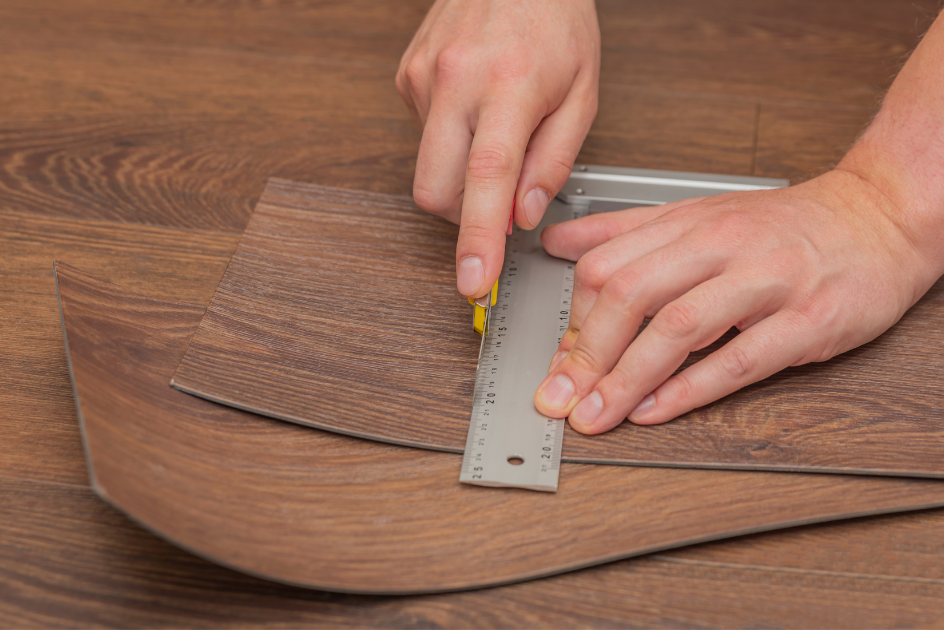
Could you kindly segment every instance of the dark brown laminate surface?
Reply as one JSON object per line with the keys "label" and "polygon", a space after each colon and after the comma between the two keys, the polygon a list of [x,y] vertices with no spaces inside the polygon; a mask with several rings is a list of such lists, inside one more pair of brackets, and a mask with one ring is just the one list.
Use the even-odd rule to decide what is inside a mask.
{"label": "dark brown laminate surface", "polygon": [[458,482],[459,456],[385,445],[280,423],[207,402],[171,389],[165,385],[204,309],[158,301],[97,280],[63,263],[56,265],[65,336],[95,492],[135,520],[181,546],[223,564],[275,580],[338,591],[403,593],[460,589],[511,582],[706,539],[854,515],[944,505],[944,486],[936,482],[840,476],[684,470],[570,464],[562,468],[563,487],[555,494],[471,487]]}
{"label": "dark brown laminate surface", "polygon": [[[383,441],[460,452],[465,446],[479,338],[470,330],[468,305],[454,292],[453,253],[455,227],[417,211],[408,199],[272,180],[263,196],[172,382],[182,390],[273,417]],[[899,323],[879,339],[828,362],[792,368],[672,422],[650,428],[625,423],[604,435],[587,436],[568,430],[563,445],[564,461],[681,466],[944,476],[944,282],[939,282]],[[689,358],[689,362],[715,349],[715,345]]]}
{"label": "dark brown laminate surface", "polygon": [[716,625],[817,627],[934,627],[944,624],[938,605],[944,583],[939,552],[944,511],[920,512],[780,531],[630,560],[552,578],[478,592],[401,598],[343,596],[293,589],[228,571],[163,543],[105,505],[89,491],[64,348],[50,260],[62,255],[136,290],[171,300],[206,304],[236,243],[230,235],[140,227],[102,222],[20,216],[17,230],[0,235],[0,251],[16,254],[14,266],[0,267],[3,364],[0,374],[4,447],[0,453],[0,592],[0,622],[13,627],[85,626],[191,626],[195,627],[297,625],[328,627],[668,627]]}
{"label": "dark brown laminate surface", "polygon": [[[341,596],[283,587],[227,571],[161,542],[106,506],[88,490],[51,271],[52,259],[65,258],[96,275],[163,299],[206,305],[268,176],[408,195],[419,133],[408,119],[392,89],[392,72],[430,0],[248,2],[240,0],[0,0],[0,209],[33,213],[31,230],[7,233],[7,215],[0,215],[0,351],[0,624],[10,627],[158,627],[307,626],[330,627],[941,627],[942,511],[924,512],[788,530],[636,559],[554,578],[477,592],[402,598]],[[831,137],[845,144],[866,121],[902,57],[929,22],[937,0],[820,0],[633,2],[599,0],[604,50],[600,115],[580,161],[614,165],[751,174],[750,137],[757,135],[756,175],[793,177],[834,160]],[[190,231],[186,249],[169,247],[183,232],[139,227],[143,224],[225,228],[230,234]],[[387,68],[370,74],[373,88],[357,78],[355,66],[371,64]],[[765,115],[781,105],[794,110],[768,126]],[[328,73],[317,67],[344,64],[356,74]],[[760,107],[759,128],[743,105]],[[356,99],[356,110],[332,93]],[[607,94],[638,94],[628,101]]]}
{"label": "dark brown laminate surface", "polygon": [[5,479],[0,479],[0,518],[6,525],[0,548],[0,622],[9,627],[73,627],[79,618],[88,627],[146,627],[495,628],[656,628],[755,627],[825,628],[928,628],[944,626],[944,570],[937,542],[944,536],[944,510],[874,517],[766,533],[642,557],[544,579],[478,591],[405,597],[339,595],[279,585],[231,571],[185,552],[147,533],[98,499],[88,488]]}
{"label": "dark brown laminate surface", "polygon": [[238,236],[224,233],[138,226],[122,223],[7,212],[0,210],[0,375],[0,476],[13,477],[57,483],[88,484],[62,336],[52,262],[63,257],[87,270],[133,290],[144,291],[160,299],[207,304],[236,246]]}
{"label": "dark brown laminate surface", "polygon": [[[68,216],[105,218],[128,222],[241,231],[268,176],[408,195],[419,134],[392,85],[398,60],[428,7],[428,0],[279,3],[78,0],[65,5],[55,0],[5,0],[0,6],[0,194],[6,209]],[[789,153],[780,153],[780,171],[754,166],[752,146],[766,140],[756,127],[755,108],[797,102],[857,111],[862,124],[936,9],[936,1],[779,0],[763,4],[744,0],[685,0],[668,9],[658,1],[626,3],[615,0],[599,3],[604,48],[600,113],[579,160],[590,163],[741,174],[781,175],[784,165],[792,173]]]}

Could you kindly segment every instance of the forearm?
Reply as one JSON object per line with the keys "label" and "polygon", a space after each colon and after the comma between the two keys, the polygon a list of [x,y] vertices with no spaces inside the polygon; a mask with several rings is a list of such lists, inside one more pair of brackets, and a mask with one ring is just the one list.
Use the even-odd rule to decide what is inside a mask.
{"label": "forearm", "polygon": [[886,198],[890,217],[927,259],[931,281],[944,274],[944,15],[938,18],[903,68],[885,98],[881,110],[860,140],[842,161],[838,168],[858,175],[875,187]]}

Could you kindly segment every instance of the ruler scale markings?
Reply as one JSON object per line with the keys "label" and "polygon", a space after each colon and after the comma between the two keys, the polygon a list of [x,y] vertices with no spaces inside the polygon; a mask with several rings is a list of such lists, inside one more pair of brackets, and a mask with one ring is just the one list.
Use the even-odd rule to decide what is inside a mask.
{"label": "ruler scale markings", "polygon": [[[533,394],[545,375],[551,359],[568,324],[573,286],[574,263],[547,256],[540,244],[540,228],[526,232],[516,227],[506,241],[506,251],[496,302],[490,313],[489,333],[484,339],[475,381],[471,419],[460,479],[464,483],[496,487],[515,487],[552,492],[557,490],[562,445],[564,420],[548,418],[538,413],[533,404]],[[570,206],[554,199],[541,225],[574,218],[586,213],[586,206]]]}
{"label": "ruler scale markings", "polygon": [[489,333],[482,341],[479,363],[476,374],[470,425],[460,478],[463,483],[500,487],[514,487],[554,492],[558,485],[564,422],[540,415],[533,406],[533,394],[546,375],[551,358],[568,327],[572,301],[575,264],[547,256],[540,244],[540,231],[546,225],[587,215],[592,204],[605,199],[608,210],[619,210],[621,205],[659,205],[699,195],[712,195],[727,191],[775,188],[787,185],[786,180],[577,165],[566,185],[549,206],[541,225],[533,231],[523,231],[516,227],[507,239],[498,298],[490,313]]}

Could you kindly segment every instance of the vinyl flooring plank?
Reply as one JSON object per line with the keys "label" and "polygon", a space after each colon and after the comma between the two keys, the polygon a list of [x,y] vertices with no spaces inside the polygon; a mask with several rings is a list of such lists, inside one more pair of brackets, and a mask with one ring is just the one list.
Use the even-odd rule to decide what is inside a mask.
{"label": "vinyl flooring plank", "polygon": [[944,533],[944,511],[934,510],[928,512],[900,514],[888,517],[865,518],[788,530],[772,535],[756,535],[667,552],[659,556],[687,562],[702,562],[751,567],[765,567],[785,572],[870,576],[880,580],[920,583],[929,583],[944,580],[944,565],[939,561],[940,546],[938,542]]}
{"label": "vinyl flooring plank", "polygon": [[[908,585],[891,582],[875,593],[870,572],[940,579],[937,542],[941,527],[934,511],[808,527],[688,548],[671,554],[714,563],[710,580],[695,581],[690,565],[638,559],[518,585],[470,593],[387,599],[333,595],[284,587],[231,572],[163,543],[116,513],[79,485],[87,482],[58,322],[49,322],[35,310],[24,310],[15,326],[7,319],[0,331],[18,330],[23,347],[40,354],[50,342],[34,332],[50,329],[59,343],[59,355],[46,359],[61,362],[62,382],[47,371],[33,373],[34,389],[19,409],[36,411],[29,426],[45,429],[29,443],[15,441],[17,413],[0,414],[5,443],[2,476],[20,473],[36,478],[68,480],[70,485],[3,480],[0,526],[0,572],[3,582],[0,618],[5,626],[28,627],[71,625],[193,627],[301,625],[337,627],[416,626],[479,627],[672,627],[701,625],[708,614],[722,625],[822,627],[829,597],[845,621],[831,626],[934,626],[935,601],[910,595]],[[58,255],[80,260],[82,264],[143,291],[202,304],[218,282],[209,275],[196,285],[207,264],[177,265],[176,279],[165,283],[173,258],[160,261],[165,273],[149,275],[125,255],[96,256],[86,251],[90,242],[102,249],[118,234],[131,239],[140,228],[117,225],[110,239],[101,231],[66,249],[77,226],[99,223],[30,217],[14,232],[24,245],[41,238],[56,239],[61,228],[63,240],[35,259],[37,290],[47,293],[55,310],[51,276],[44,275],[49,260]],[[820,590],[813,575],[815,607],[805,601],[788,607],[781,601],[807,582],[792,574],[775,588],[732,565],[745,563],[752,571],[765,564],[863,574],[846,578],[841,590]],[[212,248],[213,239],[205,236],[186,243],[189,249]],[[31,302],[21,296],[4,304],[3,314]],[[190,281],[196,286],[188,296],[170,288]],[[75,431],[59,437],[51,428],[71,425]],[[135,247],[148,252],[156,246],[143,237]],[[218,258],[224,265],[229,253],[222,244]],[[813,533],[822,528],[834,533],[819,539]],[[144,233],[175,234],[173,230],[140,230]],[[48,475],[52,467],[69,474]],[[32,265],[24,264],[17,271],[24,274]],[[10,411],[9,397],[0,408]],[[22,261],[26,250],[15,250]]]}
{"label": "vinyl flooring plank", "polygon": [[[81,67],[66,68],[41,92],[29,81],[0,82],[0,99],[34,94],[15,114],[4,100],[3,141],[18,137],[16,151],[3,153],[0,179],[32,155],[31,141],[44,147],[50,166],[29,169],[19,181],[30,193],[16,198],[20,211],[103,218],[241,230],[267,175],[407,195],[418,133],[405,122],[376,139],[349,128],[343,136],[347,153],[310,167],[340,139],[315,144],[306,126],[260,116],[287,94],[280,90],[252,98],[217,100],[233,115],[221,121],[220,111],[199,109],[205,95],[193,91],[188,105],[134,93],[147,92],[146,65],[160,64],[160,47],[195,48],[220,56],[232,45],[241,53],[317,57],[336,63],[394,63],[425,8],[409,3],[248,3],[225,0],[197,2],[30,2],[0,2],[0,43],[34,39],[39,45],[3,59],[7,70],[37,51],[74,39],[70,50],[59,49],[58,60],[67,60],[98,41],[158,50],[102,85],[70,88],[70,73],[81,76]],[[852,578],[829,582],[790,573],[776,580],[730,566],[731,556],[711,554],[714,569],[637,559],[544,580],[478,592],[408,598],[354,598],[281,587],[221,569],[157,540],[102,504],[85,489],[4,481],[0,510],[18,503],[0,519],[1,574],[0,618],[5,626],[130,626],[318,625],[331,627],[508,626],[604,627],[757,626],[824,627],[939,627],[939,595],[917,594],[905,583]],[[841,3],[863,15],[838,15],[844,23],[820,21],[836,2],[758,3],[733,11],[717,2],[678,4],[600,3],[604,32],[604,82],[661,90],[674,86],[672,97],[710,94],[764,102],[786,98],[871,106],[889,81],[899,58],[922,29],[924,2]],[[174,292],[189,286],[194,304],[205,304],[223,270],[200,263],[176,266],[171,256],[148,254],[142,262],[130,249],[98,259],[82,246],[52,248],[36,261],[37,279],[3,286],[0,368],[1,474],[84,483],[86,478],[58,322],[49,317],[50,261],[61,256],[125,286],[179,301],[192,299]],[[923,514],[890,554],[880,533],[849,535],[855,544],[836,549],[853,523],[836,524],[835,536],[780,548],[774,542],[739,559],[750,565],[762,564],[765,554],[778,561],[848,572],[877,567],[932,577],[941,532]],[[676,156],[652,144],[673,143],[671,119],[631,142],[596,145],[595,161],[628,165],[638,144],[668,169]],[[774,150],[772,176],[790,176],[822,163]],[[756,29],[756,10],[798,11],[802,20],[769,21]],[[25,374],[3,362],[13,348],[36,370],[12,385],[8,378]],[[387,148],[391,133],[413,133],[403,154]],[[88,176],[102,203],[94,204],[73,181]],[[121,128],[101,143],[85,129],[98,126]],[[754,537],[710,545],[731,549],[757,544]],[[305,107],[288,94],[289,105],[277,113],[288,118]],[[891,532],[912,516],[899,514],[882,521]],[[200,55],[176,63],[180,82]],[[136,193],[120,200],[99,192],[127,187]],[[175,216],[146,212],[152,202],[173,209]],[[116,46],[103,63],[120,64],[124,52]],[[7,243],[0,243],[0,273],[8,268]],[[54,128],[62,134],[60,146],[43,135]],[[358,124],[375,127],[394,123],[360,118]],[[294,141],[300,149],[287,155],[276,149]],[[699,169],[710,170],[709,156],[695,157]],[[30,281],[46,301],[29,298]],[[137,102],[156,106],[128,115]],[[53,236],[59,225],[49,221],[44,235]],[[71,99],[60,103],[55,81]],[[337,122],[311,120],[313,130]],[[121,160],[121,170],[98,161]],[[4,191],[2,204],[10,209],[12,196]],[[129,96],[113,92],[122,83]]]}
{"label": "vinyl flooring plank", "polygon": [[169,389],[166,383],[201,317],[204,308],[154,300],[100,281],[65,264],[57,263],[57,281],[69,358],[93,485],[97,494],[141,524],[187,550],[230,567],[281,582],[339,592],[414,593],[458,590],[517,582],[685,544],[837,518],[944,505],[944,487],[932,480],[580,465],[564,465],[562,488],[556,494],[472,487],[457,482],[461,456],[392,446],[276,422]]}
{"label": "vinyl flooring plank", "polygon": [[0,400],[0,476],[80,484],[88,484],[67,367],[53,273],[53,260],[67,257],[98,275],[133,289],[144,290],[160,298],[207,304],[239,239],[237,235],[215,232],[161,228],[0,211]]}
{"label": "vinyl flooring plank", "polygon": [[[329,189],[273,179],[268,186],[174,378],[176,388],[280,419],[389,442],[457,452],[464,450],[479,340],[469,326],[469,306],[455,293],[453,276],[455,227],[420,213],[407,198]],[[940,402],[944,396],[944,284],[942,280],[886,334],[831,361],[792,368],[669,423],[648,428],[627,423],[601,436],[586,436],[567,429],[563,446],[563,461],[667,466],[859,473],[944,477],[944,413]],[[689,357],[687,366],[730,339],[730,333],[714,345]]]}
{"label": "vinyl flooring plank", "polygon": [[[480,628],[690,628],[710,626],[820,628],[903,627],[944,627],[939,602],[944,596],[944,583],[938,547],[944,511],[935,510],[797,528],[697,546],[503,587],[460,593],[398,597],[340,595],[280,585],[232,571],[185,552],[148,533],[99,500],[88,488],[0,478],[0,590],[0,623],[6,627],[252,627],[412,628],[421,627]],[[926,567],[925,580],[896,579],[880,570],[907,570],[916,561]],[[830,571],[796,570],[797,566],[825,567]],[[919,547],[927,551],[927,559],[916,558]],[[856,532],[846,541],[841,531]]]}

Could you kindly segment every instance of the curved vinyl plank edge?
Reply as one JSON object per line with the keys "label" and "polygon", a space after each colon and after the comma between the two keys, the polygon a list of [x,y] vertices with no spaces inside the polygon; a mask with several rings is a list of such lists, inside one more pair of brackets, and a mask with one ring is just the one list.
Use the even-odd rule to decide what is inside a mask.
{"label": "curved vinyl plank edge", "polygon": [[567,464],[562,471],[562,489],[555,495],[459,485],[460,456],[381,444],[275,421],[196,398],[166,385],[202,309],[158,301],[101,282],[60,262],[56,269],[74,380],[99,495],[142,526],[194,554],[239,571],[287,584],[344,593],[413,594],[475,589],[523,581],[698,542],[828,520],[944,505],[944,487],[924,480]]}

